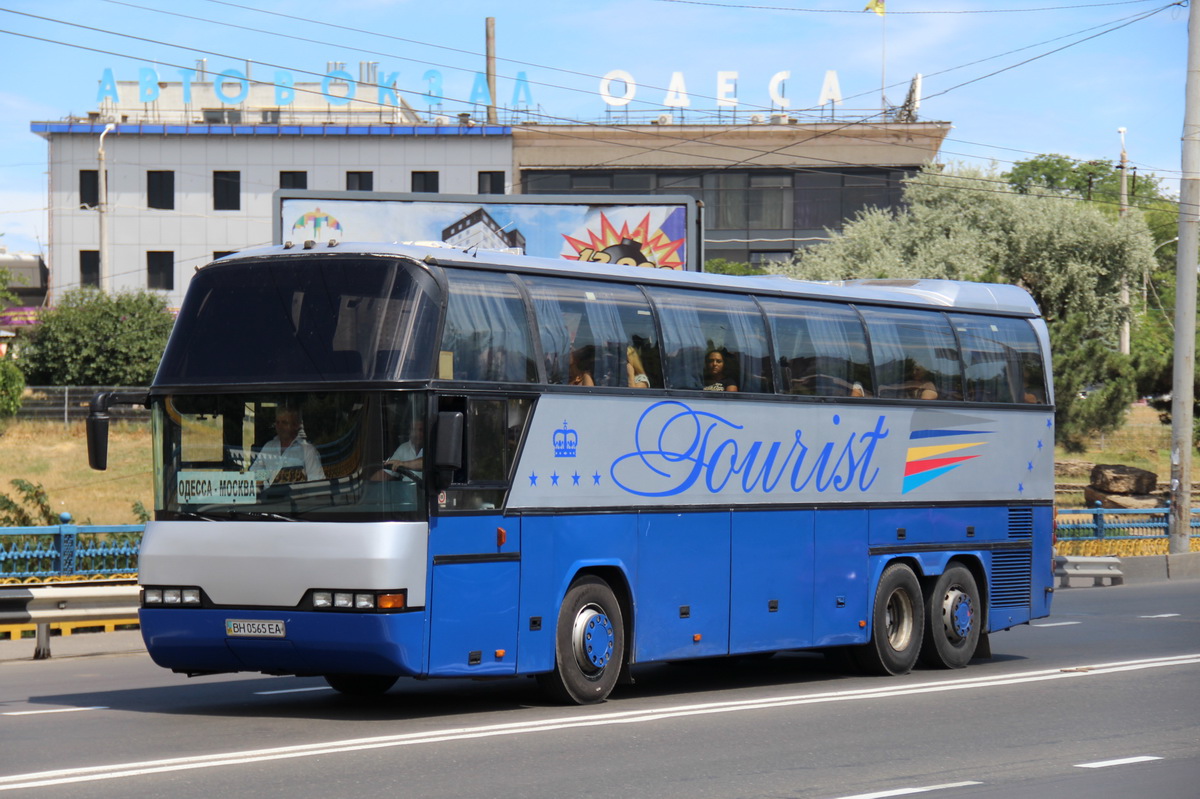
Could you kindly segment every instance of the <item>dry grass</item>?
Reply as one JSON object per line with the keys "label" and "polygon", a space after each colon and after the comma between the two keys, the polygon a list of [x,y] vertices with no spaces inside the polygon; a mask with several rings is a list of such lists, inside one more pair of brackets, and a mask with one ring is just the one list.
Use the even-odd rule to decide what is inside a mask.
{"label": "dry grass", "polygon": [[8,424],[0,435],[0,491],[19,503],[19,495],[10,482],[18,478],[44,486],[54,512],[70,512],[77,523],[104,524],[133,524],[138,522],[132,506],[139,500],[148,511],[153,509],[152,458],[149,424],[115,423],[110,431],[109,464],[107,471],[93,471],[88,467],[86,437],[82,421],[66,425],[61,422],[39,421],[15,421]]}

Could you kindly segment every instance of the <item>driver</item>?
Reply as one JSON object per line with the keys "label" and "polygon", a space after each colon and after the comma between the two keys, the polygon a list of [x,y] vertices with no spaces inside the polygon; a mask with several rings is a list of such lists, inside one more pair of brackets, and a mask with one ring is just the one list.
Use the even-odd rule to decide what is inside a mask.
{"label": "driver", "polygon": [[404,476],[400,470],[411,472],[420,477],[423,464],[423,450],[425,434],[425,423],[423,419],[414,419],[410,427],[408,440],[401,443],[393,453],[382,465],[382,469],[374,474],[370,479],[375,480],[396,479]]}

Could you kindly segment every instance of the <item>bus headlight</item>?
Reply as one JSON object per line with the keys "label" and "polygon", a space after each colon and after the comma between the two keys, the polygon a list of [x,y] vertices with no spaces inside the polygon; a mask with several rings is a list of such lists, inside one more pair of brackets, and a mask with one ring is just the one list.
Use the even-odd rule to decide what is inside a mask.
{"label": "bus headlight", "polygon": [[157,586],[155,587],[144,587],[142,591],[142,606],[147,607],[180,606],[200,607],[203,603],[202,592],[198,587],[169,587]]}
{"label": "bus headlight", "polygon": [[339,591],[323,589],[316,589],[309,592],[309,605],[313,610],[322,611],[401,611],[407,609],[407,591],[403,589],[380,592],[376,591]]}

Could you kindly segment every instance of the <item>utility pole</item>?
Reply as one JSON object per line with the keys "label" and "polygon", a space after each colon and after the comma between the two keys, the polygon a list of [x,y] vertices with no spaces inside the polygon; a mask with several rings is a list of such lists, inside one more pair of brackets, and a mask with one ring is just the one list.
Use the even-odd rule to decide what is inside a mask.
{"label": "utility pole", "polygon": [[1193,436],[1193,411],[1196,350],[1195,346],[1197,295],[1197,257],[1200,250],[1200,3],[1194,1],[1189,5],[1187,70],[1182,148],[1182,172],[1180,196],[1176,269],[1175,348],[1173,363],[1169,554],[1190,552],[1191,492]]}
{"label": "utility pole", "polygon": [[[1128,276],[1122,276],[1119,294],[1119,302],[1125,315],[1120,327],[1119,340],[1119,353],[1129,355],[1131,351],[1129,313],[1130,315],[1130,300],[1128,280]],[[1117,129],[1121,139],[1119,215],[1122,220],[1129,215],[1127,184],[1128,160],[1125,145],[1125,136],[1126,128],[1122,127]]]}
{"label": "utility pole", "polygon": [[105,291],[111,290],[112,271],[109,262],[107,216],[108,194],[106,164],[106,156],[104,148],[104,139],[106,135],[114,130],[116,126],[112,123],[107,123],[100,135],[98,147],[98,201],[97,210],[99,229],[98,275],[100,290]]}
{"label": "utility pole", "polygon": [[496,93],[495,35],[495,17],[486,17],[486,71],[489,96],[489,103],[487,109],[487,123],[492,124],[497,124]]}

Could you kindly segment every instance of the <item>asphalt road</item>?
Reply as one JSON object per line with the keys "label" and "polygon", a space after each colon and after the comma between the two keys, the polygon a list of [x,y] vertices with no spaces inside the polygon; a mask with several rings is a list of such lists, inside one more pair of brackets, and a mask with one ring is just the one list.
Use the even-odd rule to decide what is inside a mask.
{"label": "asphalt road", "polygon": [[140,652],[71,657],[65,642],[51,661],[0,659],[0,795],[19,797],[291,797],[604,797],[673,798],[930,796],[939,799],[997,797],[1192,797],[1200,794],[1200,580],[1058,591],[1052,618],[992,637],[995,657],[959,671],[919,670],[900,678],[846,677],[819,655],[785,653],[772,658],[638,667],[635,685],[620,686],[606,704],[584,708],[547,705],[529,678],[489,682],[403,681],[382,698],[353,701],[328,690],[321,680],[230,675],[189,680],[157,668]]}

